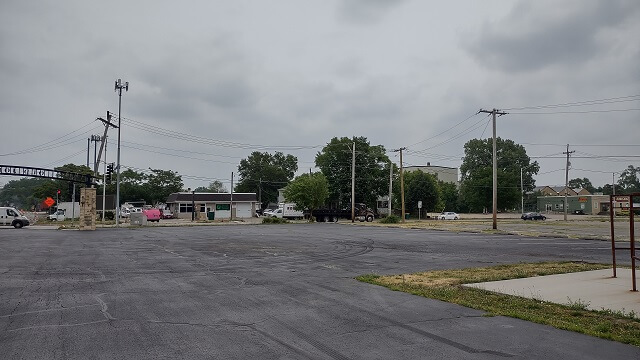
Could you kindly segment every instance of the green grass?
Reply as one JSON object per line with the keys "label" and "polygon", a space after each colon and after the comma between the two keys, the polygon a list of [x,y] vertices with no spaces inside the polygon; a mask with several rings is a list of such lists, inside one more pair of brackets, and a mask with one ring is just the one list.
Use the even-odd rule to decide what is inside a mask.
{"label": "green grass", "polygon": [[485,316],[507,316],[525,320],[615,341],[640,346],[640,320],[635,318],[636,314],[605,310],[600,311],[586,310],[589,304],[579,299],[568,299],[568,306],[532,299],[496,293],[479,289],[463,287],[462,284],[511,279],[609,268],[611,265],[565,262],[548,262],[546,263],[503,265],[481,268],[433,271],[411,274],[384,276],[369,274],[358,276],[357,280],[386,287],[395,291],[401,291],[424,297],[441,300],[488,312]]}

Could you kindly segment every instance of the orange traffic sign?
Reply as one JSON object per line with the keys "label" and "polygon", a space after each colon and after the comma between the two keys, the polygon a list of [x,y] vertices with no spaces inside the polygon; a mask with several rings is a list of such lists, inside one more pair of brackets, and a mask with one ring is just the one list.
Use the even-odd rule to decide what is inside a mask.
{"label": "orange traffic sign", "polygon": [[54,205],[55,204],[55,200],[54,200],[50,197],[48,197],[44,202],[46,205],[50,207]]}

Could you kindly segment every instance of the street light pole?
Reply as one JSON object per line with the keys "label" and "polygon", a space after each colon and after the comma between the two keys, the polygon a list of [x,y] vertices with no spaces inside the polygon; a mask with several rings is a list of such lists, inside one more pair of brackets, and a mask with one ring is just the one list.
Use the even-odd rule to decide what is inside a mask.
{"label": "street light pole", "polygon": [[118,117],[118,134],[117,157],[117,167],[116,190],[116,227],[120,226],[119,225],[120,209],[120,179],[121,165],[120,161],[121,145],[121,103],[122,89],[128,90],[129,83],[127,82],[122,83],[121,79],[117,79],[115,83],[115,89],[118,93],[119,98]]}

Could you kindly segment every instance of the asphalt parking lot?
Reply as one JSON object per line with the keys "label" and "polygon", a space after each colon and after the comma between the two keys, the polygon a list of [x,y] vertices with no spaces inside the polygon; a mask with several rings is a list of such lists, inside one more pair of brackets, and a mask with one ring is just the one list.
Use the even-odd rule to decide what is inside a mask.
{"label": "asphalt parking lot", "polygon": [[485,359],[506,358],[529,359],[575,359],[640,358],[639,348],[504,317],[485,317],[482,312],[354,281],[353,276],[368,273],[390,274],[436,269],[471,267],[524,261],[567,260],[610,262],[610,247],[605,241],[543,238],[490,234],[455,233],[429,230],[350,226],[339,224],[293,224],[285,225],[227,225],[204,227],[152,227],[133,229],[101,229],[91,232],[0,228],[0,354],[6,359],[247,359]]}

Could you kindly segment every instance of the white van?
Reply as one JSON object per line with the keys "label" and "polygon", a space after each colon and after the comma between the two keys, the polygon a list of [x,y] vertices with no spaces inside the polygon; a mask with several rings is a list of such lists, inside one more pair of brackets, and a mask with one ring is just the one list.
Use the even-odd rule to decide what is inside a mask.
{"label": "white van", "polygon": [[10,207],[0,207],[0,225],[8,226],[12,226],[15,228],[21,228],[24,226],[28,226],[30,222],[27,217],[20,213],[17,209]]}

